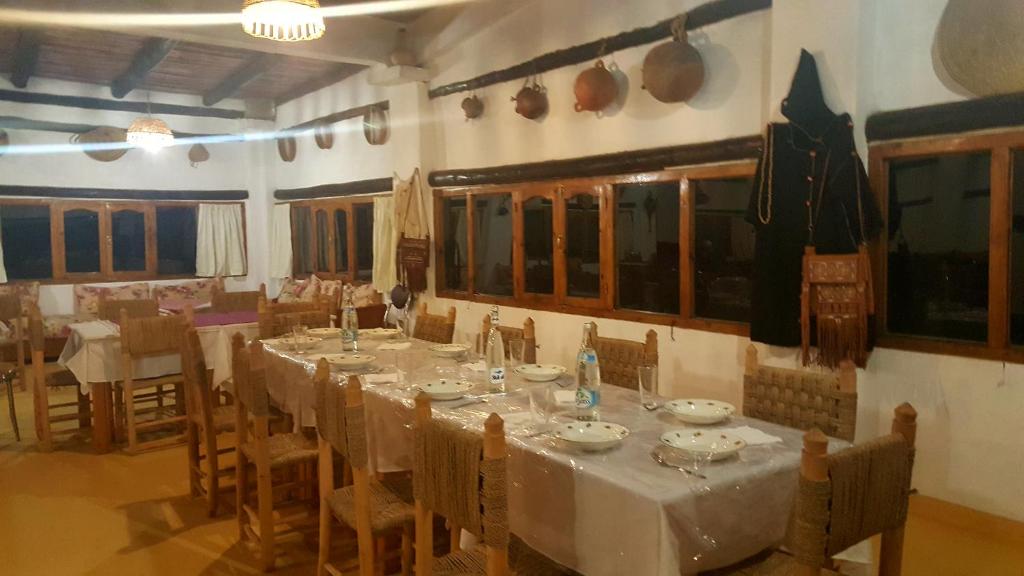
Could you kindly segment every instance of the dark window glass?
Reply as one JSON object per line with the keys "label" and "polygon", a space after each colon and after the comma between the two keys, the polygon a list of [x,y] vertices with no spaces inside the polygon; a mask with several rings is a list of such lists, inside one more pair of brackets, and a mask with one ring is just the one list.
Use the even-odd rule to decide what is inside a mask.
{"label": "dark window glass", "polygon": [[754,243],[754,231],[752,226],[743,219],[752,185],[750,179],[709,179],[690,181],[691,196],[694,208],[694,309],[696,317],[732,321],[749,321]]}
{"label": "dark window glass", "polygon": [[4,263],[9,280],[52,279],[52,257],[50,207],[43,205],[2,205],[0,209],[0,231],[4,253]]}
{"label": "dark window glass", "polygon": [[976,154],[957,154],[928,158],[891,162],[889,183],[888,330],[893,333],[949,339],[983,342],[987,340],[988,312],[990,178],[990,157],[988,153]]}
{"label": "dark window glass", "polygon": [[679,182],[662,182],[658,183],[622,185],[616,188],[615,236],[615,252],[617,267],[617,308],[672,314],[679,314]]}
{"label": "dark window glass", "polygon": [[445,236],[444,243],[444,270],[445,288],[458,291],[466,291],[468,287],[468,250],[467,203],[465,197],[450,197],[444,199],[443,214],[444,218],[443,224]]}
{"label": "dark window glass", "polygon": [[1013,158],[1012,173],[1013,177],[1011,190],[1013,204],[1012,217],[1011,256],[1010,329],[1011,344],[1018,345],[1024,345],[1024,150],[1014,151]]}
{"label": "dark window glass", "polygon": [[474,289],[476,293],[500,296],[511,296],[513,292],[512,253],[512,210],[510,193],[474,197]]}
{"label": "dark window glass", "polygon": [[347,271],[349,266],[348,258],[348,222],[346,210],[335,210],[334,215],[335,237],[335,272],[343,272]]}
{"label": "dark window glass", "polygon": [[65,256],[66,268],[67,273],[100,273],[100,220],[98,211],[83,209],[66,210],[63,215],[64,223]]}
{"label": "dark window glass", "polygon": [[312,237],[312,213],[309,207],[293,207],[293,268],[296,275],[313,274]]}
{"label": "dark window glass", "polygon": [[111,213],[111,227],[113,262],[113,268],[114,272],[131,271],[146,271],[146,240],[145,215],[141,212],[129,210],[120,210]]}
{"label": "dark window glass", "polygon": [[316,258],[316,271],[320,272],[329,271],[329,248],[330,250],[328,217],[326,210],[320,210],[316,212],[316,245],[317,249]]}
{"label": "dark window glass", "polygon": [[197,208],[190,206],[160,206],[156,208],[158,274],[163,275],[194,275],[196,270],[197,212]]}
{"label": "dark window glass", "polygon": [[567,294],[571,297],[598,298],[600,294],[600,205],[598,197],[588,194],[581,194],[565,200],[566,220],[566,262]]}
{"label": "dark window glass", "polygon": [[523,202],[523,218],[525,258],[525,291],[529,293],[542,294],[554,294],[553,237],[553,203],[549,198],[535,197]]}
{"label": "dark window glass", "polygon": [[357,268],[356,279],[362,281],[371,281],[373,270],[373,227],[374,223],[373,204],[359,204],[354,207],[355,215],[357,257],[356,262]]}

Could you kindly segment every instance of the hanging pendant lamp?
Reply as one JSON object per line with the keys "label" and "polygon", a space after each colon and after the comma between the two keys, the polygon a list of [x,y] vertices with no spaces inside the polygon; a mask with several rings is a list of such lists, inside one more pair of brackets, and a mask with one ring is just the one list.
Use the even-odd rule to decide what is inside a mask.
{"label": "hanging pendant lamp", "polygon": [[253,37],[289,42],[313,40],[322,37],[325,31],[324,19],[320,12],[320,0],[245,0],[242,9],[242,23],[244,31]]}
{"label": "hanging pendant lamp", "polygon": [[151,151],[155,151],[172,145],[174,141],[174,134],[166,123],[152,116],[150,94],[147,93],[146,105],[147,115],[134,120],[128,129],[126,135],[126,141],[133,146]]}

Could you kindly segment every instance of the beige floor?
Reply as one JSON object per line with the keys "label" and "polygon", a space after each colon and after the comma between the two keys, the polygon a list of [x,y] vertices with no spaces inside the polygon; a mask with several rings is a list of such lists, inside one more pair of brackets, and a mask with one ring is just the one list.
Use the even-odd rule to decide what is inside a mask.
{"label": "beige floor", "polygon": [[[249,550],[239,545],[234,517],[207,518],[202,503],[189,499],[183,447],[135,456],[115,453],[97,457],[83,440],[46,455],[35,451],[30,395],[19,391],[17,401],[23,441],[15,444],[7,416],[6,399],[0,396],[0,504],[0,575],[206,575],[257,574]],[[1024,576],[1024,525],[919,500],[914,502],[907,532],[904,574],[915,576]],[[315,565],[314,544],[310,541],[298,541],[286,545],[277,575],[313,575]]]}

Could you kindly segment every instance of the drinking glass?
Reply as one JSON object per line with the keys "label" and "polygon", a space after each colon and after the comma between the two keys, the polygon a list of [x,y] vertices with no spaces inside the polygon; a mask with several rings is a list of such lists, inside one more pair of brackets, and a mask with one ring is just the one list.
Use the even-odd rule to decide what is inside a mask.
{"label": "drinking glass", "polygon": [[546,427],[550,425],[552,417],[553,403],[554,405],[552,387],[546,383],[540,383],[530,387],[528,392],[529,396],[531,420],[539,427]]}
{"label": "drinking glass", "polygon": [[523,364],[525,349],[525,341],[522,339],[514,339],[509,341],[509,350],[511,363],[514,370]]}
{"label": "drinking glass", "polygon": [[304,349],[306,345],[301,342],[307,335],[308,327],[300,324],[293,325],[293,338],[292,342],[294,351],[301,353]]}
{"label": "drinking glass", "polygon": [[638,368],[639,391],[641,404],[646,410],[654,410],[658,408],[657,398],[658,392],[658,369],[656,365],[645,365]]}
{"label": "drinking glass", "polygon": [[465,361],[468,363],[473,363],[477,361],[481,352],[478,347],[479,343],[479,334],[477,333],[471,332],[464,334],[461,343],[468,347],[465,356]]}

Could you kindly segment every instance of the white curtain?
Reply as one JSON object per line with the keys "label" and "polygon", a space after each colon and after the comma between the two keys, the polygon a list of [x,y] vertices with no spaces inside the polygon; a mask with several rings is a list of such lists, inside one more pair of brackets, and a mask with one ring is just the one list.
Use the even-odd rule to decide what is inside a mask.
{"label": "white curtain", "polygon": [[270,278],[287,278],[292,276],[292,268],[293,262],[291,222],[290,213],[291,204],[279,204],[274,206],[271,239]]}
{"label": "white curtain", "polygon": [[377,290],[387,294],[398,282],[396,267],[396,256],[398,233],[394,222],[395,200],[392,196],[374,198],[374,202],[373,283]]}
{"label": "white curtain", "polygon": [[8,280],[5,267],[4,260],[4,256],[2,242],[2,231],[0,231],[0,283],[6,283]]}
{"label": "white curtain", "polygon": [[202,277],[229,276],[240,276],[247,274],[245,254],[245,239],[242,221],[241,205],[235,204],[200,204],[198,209],[196,275]]}

